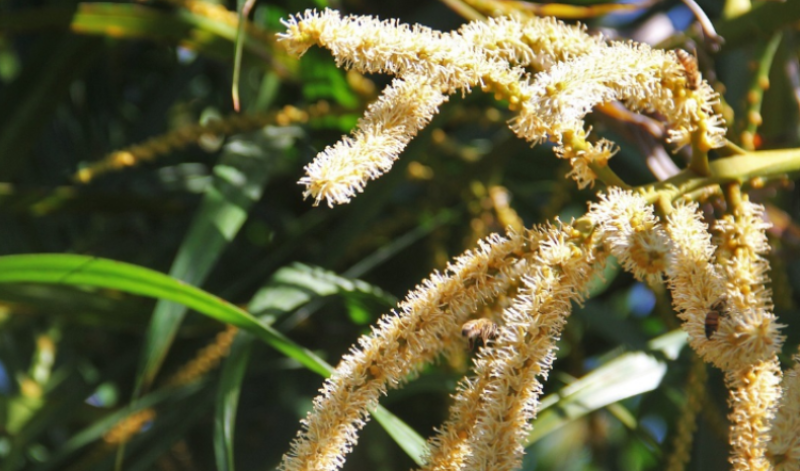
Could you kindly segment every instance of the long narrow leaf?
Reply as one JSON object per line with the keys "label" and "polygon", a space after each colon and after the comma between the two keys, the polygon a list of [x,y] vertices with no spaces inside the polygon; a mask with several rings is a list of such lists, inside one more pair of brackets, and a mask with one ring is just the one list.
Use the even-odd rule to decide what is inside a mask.
{"label": "long narrow leaf", "polygon": [[[80,255],[34,255],[16,255],[0,257],[0,283],[45,283],[113,289],[144,296],[165,299],[179,303],[215,319],[241,328],[313,371],[327,377],[333,368],[315,354],[292,341],[243,310],[211,294],[150,269],[122,262]],[[405,424],[400,428],[400,422],[394,422],[394,430],[386,430],[397,440],[401,440],[400,445],[416,462],[423,458],[418,444],[424,441]],[[380,406],[376,409],[386,418],[392,415]]]}
{"label": "long narrow leaf", "polygon": [[[292,145],[297,134],[286,128],[276,135],[269,128],[233,140],[225,146],[221,159],[215,167],[213,184],[208,187],[190,228],[183,241],[170,271],[171,277],[197,286],[203,282],[220,255],[239,231],[246,219],[248,210],[261,196],[269,174],[271,162],[282,156],[285,149]],[[142,363],[137,379],[136,395],[153,381],[164,359],[185,314],[185,309],[183,305],[165,300],[158,300],[144,343]]]}
{"label": "long narrow leaf", "polygon": [[244,377],[253,343],[254,337],[250,334],[239,332],[224,363],[217,391],[214,427],[214,446],[217,471],[234,471],[233,448],[233,443],[235,427],[235,422],[242,382]]}
{"label": "long narrow leaf", "polygon": [[271,277],[270,282],[255,294],[249,306],[251,312],[262,314],[286,313],[292,311],[316,298],[340,294],[346,297],[350,295],[365,295],[388,305],[393,305],[397,302],[394,297],[379,288],[362,281],[348,278],[327,270],[298,263],[294,263],[280,269]]}
{"label": "long narrow leaf", "polygon": [[380,423],[387,432],[415,462],[419,466],[424,465],[424,458],[428,450],[426,441],[404,422],[382,407],[379,407],[371,412],[372,416]]}
{"label": "long narrow leaf", "polygon": [[0,283],[17,283],[30,282],[47,283],[115,289],[133,294],[168,300],[181,304],[222,322],[242,328],[312,370],[325,376],[329,374],[330,366],[310,351],[298,345],[270,327],[263,324],[245,311],[201,289],[188,285],[156,271],[130,264],[101,258],[78,255],[13,255],[0,258]]}

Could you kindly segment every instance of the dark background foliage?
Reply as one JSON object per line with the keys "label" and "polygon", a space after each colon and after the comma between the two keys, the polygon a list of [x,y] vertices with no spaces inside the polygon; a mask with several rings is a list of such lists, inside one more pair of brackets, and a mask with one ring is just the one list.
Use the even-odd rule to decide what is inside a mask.
{"label": "dark background foliage", "polygon": [[[299,61],[284,55],[272,37],[287,14],[324,6],[450,30],[466,21],[444,3],[425,1],[315,0],[258,1],[250,16],[253,26],[237,40],[235,1],[201,9],[200,1],[78,2],[71,0],[0,0],[0,254],[63,253],[109,258],[167,273],[243,307],[333,365],[382,313],[430,273],[504,224],[503,207],[492,195],[505,190],[524,225],[581,215],[595,190],[579,191],[563,176],[568,170],[546,146],[531,148],[508,131],[509,110],[479,91],[449,100],[433,123],[414,140],[393,169],[347,206],[313,208],[296,182],[315,154],[347,133],[389,78],[362,77],[337,69],[327,51],[312,50]],[[216,470],[215,443],[230,446],[238,469],[272,469],[279,462],[323,380],[264,343],[238,336],[231,356],[206,350],[225,326],[191,311],[180,322],[181,308],[115,290],[62,284],[0,283],[0,470],[113,469],[118,456],[125,454],[123,469]],[[643,373],[632,366],[591,393],[611,396],[610,405],[590,406],[573,418],[568,400],[550,403],[548,421],[534,426],[541,436],[528,450],[524,469],[659,469],[672,451],[675,421],[687,397],[685,386],[692,355],[685,347],[676,359],[668,359],[648,342],[678,327],[663,288],[645,286],[612,268],[597,285],[594,297],[572,315],[560,345],[559,358],[544,390],[549,395],[621,358],[647,351],[660,386],[631,398],[625,380]],[[659,33],[664,47],[697,47],[705,75],[725,86],[725,101],[735,113],[732,140],[742,131],[754,65],[764,57],[756,36],[727,43],[720,52],[708,55],[686,7],[676,0],[649,3],[635,12],[588,17],[584,21],[610,36],[631,37]],[[777,314],[788,326],[799,325],[795,293],[800,281],[797,192],[789,181],[753,191],[753,199],[767,204],[773,221],[773,287]],[[787,29],[775,55],[757,137],[760,148],[784,148],[798,145],[798,53],[794,29]],[[450,393],[469,367],[470,350],[462,356],[430,367],[404,389],[393,392],[381,403],[425,438],[445,419]],[[689,469],[726,469],[725,394],[719,373],[711,368]],[[621,144],[611,166],[630,184],[652,182],[638,128],[597,113],[593,132]],[[375,421],[370,423],[344,469],[400,470],[415,464]],[[215,404],[222,384],[240,394],[233,439],[214,430]],[[126,412],[136,389],[150,410],[132,430],[123,452],[111,432],[116,424],[135,423]],[[232,121],[235,44],[243,43],[239,92],[246,123]],[[102,172],[93,170],[125,148],[137,164]],[[276,127],[286,104],[311,112],[311,118]],[[209,364],[178,384],[166,380],[197,357]],[[725,24],[721,1],[699,3],[717,24]],[[785,366],[800,339],[796,329],[787,328]],[[171,311],[177,335],[151,321]],[[152,140],[183,130],[181,145]],[[214,367],[221,358],[225,373],[242,368],[241,384]],[[583,0],[564,6],[566,12],[597,5]],[[358,277],[370,284],[359,289],[345,282]],[[155,363],[143,366],[148,353],[157,352]],[[765,25],[766,38],[783,24]],[[720,210],[707,204],[710,218]],[[684,167],[683,154],[671,158]]]}

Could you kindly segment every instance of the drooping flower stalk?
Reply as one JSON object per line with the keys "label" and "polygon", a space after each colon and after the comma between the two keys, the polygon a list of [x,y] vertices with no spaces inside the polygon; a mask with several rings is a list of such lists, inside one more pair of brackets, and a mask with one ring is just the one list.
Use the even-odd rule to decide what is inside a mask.
{"label": "drooping flower stalk", "polygon": [[481,305],[504,293],[519,276],[520,265],[525,266],[528,247],[536,245],[537,234],[528,231],[521,233],[510,232],[506,239],[495,234],[480,242],[477,250],[465,252],[443,273],[434,273],[406,297],[397,311],[382,317],[370,335],[363,336],[341,362],[324,385],[320,395],[314,401],[314,408],[303,422],[303,427],[284,458],[280,469],[288,471],[338,469],[344,462],[344,457],[356,442],[358,432],[368,419],[368,411],[377,405],[379,396],[400,385],[421,366],[454,349],[463,349],[465,344],[461,336],[461,326]]}
{"label": "drooping flower stalk", "polygon": [[[560,338],[562,329],[571,310],[571,301],[582,301],[588,280],[597,272],[591,244],[574,243],[571,237],[559,232],[548,237],[541,245],[534,270],[524,279],[526,288],[511,308],[505,311],[505,324],[499,334],[497,343],[476,366],[477,374],[489,375],[490,381],[485,391],[473,433],[469,436],[468,445],[472,452],[465,460],[465,469],[506,471],[519,468],[524,450],[522,445],[531,428],[531,420],[535,417],[543,387],[541,381],[546,379],[555,358],[556,343]],[[567,233],[571,228],[567,226],[558,229]]]}
{"label": "drooping flower stalk", "polygon": [[570,224],[560,225],[544,229],[536,256],[523,280],[524,285],[514,299],[512,306],[505,310],[497,336],[489,348],[483,348],[475,362],[475,376],[462,381],[450,412],[450,418],[431,441],[432,453],[424,469],[441,471],[466,469],[485,470],[511,470],[519,466],[523,452],[522,444],[530,429],[530,420],[535,416],[542,387],[541,378],[546,378],[555,355],[555,346],[570,310],[572,300],[580,301],[587,283],[598,268],[594,254],[594,242],[575,235]]}
{"label": "drooping flower stalk", "polygon": [[769,265],[764,255],[770,250],[765,232],[770,226],[764,219],[764,207],[744,201],[737,210],[737,215],[728,215],[718,221],[715,228],[717,232],[714,242],[717,247],[716,261],[725,282],[725,301],[732,314],[721,323],[716,338],[736,349],[728,363],[731,368],[750,365],[772,358],[779,352],[783,340],[778,331],[780,327],[775,316],[772,312],[771,291],[767,288]]}
{"label": "drooping flower stalk", "polygon": [[[725,371],[732,409],[731,458],[735,470],[761,469],[791,461],[793,446],[785,434],[795,426],[789,417],[775,415],[781,375],[776,355],[782,342],[770,301],[762,209],[745,201],[734,215],[718,223],[717,253],[696,204],[662,202],[669,219],[660,222],[651,205],[653,198],[613,188],[591,208],[580,229],[566,224],[490,239],[476,252],[464,256],[444,274],[435,273],[402,302],[400,312],[383,317],[371,335],[363,337],[329,379],[281,468],[285,470],[338,469],[381,393],[400,384],[421,365],[462,346],[459,326],[484,306],[504,306],[510,297],[513,303],[499,316],[499,336],[481,350],[475,363],[475,376],[461,382],[449,420],[433,440],[427,469],[512,469],[520,463],[522,441],[535,414],[542,378],[546,376],[572,300],[580,300],[585,284],[607,252],[613,254],[637,279],[654,282],[666,274],[675,307],[698,355]],[[626,187],[605,165],[616,151],[613,142],[590,138],[585,116],[600,104],[618,100],[631,111],[656,114],[667,123],[670,141],[677,146],[691,145],[698,156],[689,168],[702,177],[711,171],[704,157],[708,150],[725,145],[723,120],[713,110],[717,95],[698,73],[692,56],[633,43],[609,41],[551,19],[499,18],[470,23],[450,33],[366,17],[345,17],[327,9],[290,18],[280,39],[290,52],[301,55],[314,44],[330,49],[338,65],[366,73],[386,73],[397,76],[378,101],[369,107],[353,135],[324,150],[307,169],[305,195],[330,205],[345,203],[362,191],[368,181],[386,173],[412,138],[428,124],[449,95],[478,87],[505,101],[516,116],[509,125],[517,135],[533,143],[553,142],[557,156],[571,162],[570,176],[583,188],[599,178]],[[767,454],[772,421],[782,438]]]}
{"label": "drooping flower stalk", "polygon": [[[764,209],[744,201],[737,216],[723,218],[717,225],[719,251],[716,256],[717,268],[713,265],[714,248],[696,205],[680,205],[670,217],[668,231],[674,245],[668,271],[673,300],[689,334],[690,343],[703,357],[723,370],[730,393],[731,446],[732,450],[730,460],[735,470],[773,469],[765,454],[769,433],[769,424],[780,396],[780,370],[776,355],[782,342],[769,300],[769,294],[763,285],[766,280],[766,262],[762,255],[768,247],[764,233],[766,227],[761,218]],[[706,334],[706,321],[712,309],[719,312],[719,325]]]}
{"label": "drooping flower stalk", "polygon": [[298,182],[306,186],[305,196],[314,196],[316,205],[326,199],[329,205],[346,203],[358,193],[362,192],[368,180],[376,178],[391,169],[394,162],[411,139],[430,122],[441,104],[449,98],[442,92],[437,83],[432,83],[424,76],[412,75],[402,79],[395,79],[378,100],[370,106],[359,122],[353,137],[345,137],[333,146],[326,148],[306,169],[307,175]]}
{"label": "drooping flower stalk", "polygon": [[731,410],[728,417],[731,424],[729,442],[732,448],[729,460],[734,471],[760,471],[773,470],[773,466],[766,454],[768,445],[771,440],[771,422],[774,417],[781,395],[780,383],[782,374],[777,358],[758,361],[753,365],[726,372],[725,379],[729,392],[729,403]]}
{"label": "drooping flower stalk", "polygon": [[706,224],[702,222],[698,206],[693,204],[679,204],[668,217],[666,228],[671,244],[666,273],[675,309],[679,318],[684,321],[681,327],[688,333],[689,343],[696,352],[705,360],[724,370],[728,368],[734,359],[730,346],[723,346],[721,342],[712,342],[706,336],[706,318],[713,305],[723,296],[724,291],[722,281],[712,262],[714,251]]}

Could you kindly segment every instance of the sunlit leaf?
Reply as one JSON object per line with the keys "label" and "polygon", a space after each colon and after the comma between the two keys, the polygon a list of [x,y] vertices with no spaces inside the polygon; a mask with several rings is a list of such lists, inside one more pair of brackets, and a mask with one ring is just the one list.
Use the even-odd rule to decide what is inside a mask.
{"label": "sunlit leaf", "polygon": [[77,255],[16,255],[0,257],[0,283],[21,283],[28,282],[49,283],[115,289],[133,294],[163,299],[178,303],[225,323],[234,325],[254,334],[258,338],[317,373],[327,375],[330,369],[328,365],[311,352],[293,342],[278,332],[260,322],[247,312],[213,295],[158,272],[142,267],[100,258]]}
{"label": "sunlit leaf", "polygon": [[[561,391],[544,397],[532,430],[525,444],[530,445],[568,423],[604,407],[634,396],[656,389],[661,382],[667,370],[667,364],[650,353],[640,352],[625,353],[599,367],[585,376],[564,387]],[[680,348],[686,344],[686,334],[682,331],[675,331],[655,339],[648,344],[651,349],[660,351],[674,360]]]}

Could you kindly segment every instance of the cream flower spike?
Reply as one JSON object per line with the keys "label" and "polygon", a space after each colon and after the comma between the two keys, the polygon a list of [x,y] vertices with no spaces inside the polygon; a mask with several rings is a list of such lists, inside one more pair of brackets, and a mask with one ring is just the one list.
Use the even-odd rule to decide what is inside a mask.
{"label": "cream flower spike", "polygon": [[771,225],[765,221],[763,206],[751,203],[745,198],[736,209],[734,215],[727,215],[717,222],[715,243],[719,248],[716,254],[716,260],[726,284],[725,301],[728,313],[715,336],[719,351],[730,352],[737,360],[728,362],[730,367],[725,372],[726,385],[730,391],[731,455],[730,460],[734,470],[771,469],[767,448],[773,437],[769,424],[774,419],[782,393],[780,384],[782,374],[777,356],[784,339],[780,334],[776,316],[772,313],[771,292],[767,287],[769,266],[764,256],[770,249],[765,232]]}
{"label": "cream flower spike", "polygon": [[679,145],[689,144],[688,138],[702,122],[705,129],[704,139],[709,149],[724,146],[724,129],[720,126],[721,118],[715,115],[711,106],[718,101],[717,95],[706,82],[702,82],[697,90],[687,89],[685,72],[674,53],[657,50],[643,44],[623,42],[611,42],[605,46],[572,60],[559,63],[549,70],[536,76],[528,88],[530,98],[523,103],[519,118],[513,124],[514,132],[530,141],[538,142],[548,138],[560,142],[561,136],[569,132],[576,133],[584,129],[584,118],[596,105],[618,100],[634,111],[658,112],[662,114],[672,129],[671,139]]}
{"label": "cream flower spike", "polygon": [[703,222],[697,204],[679,204],[668,217],[666,231],[671,241],[666,272],[668,285],[671,292],[675,309],[679,318],[684,321],[683,329],[688,332],[690,346],[705,360],[724,370],[728,369],[735,358],[730,349],[722,350],[717,342],[713,342],[708,339],[705,326],[708,313],[712,308],[724,295],[724,282],[713,263],[714,250],[707,225]]}
{"label": "cream flower spike", "polygon": [[771,425],[772,438],[767,445],[767,453],[772,459],[775,471],[795,471],[800,469],[800,355],[793,356],[794,366],[785,373],[781,386],[783,391],[779,409]]}
{"label": "cream flower spike", "polygon": [[601,195],[599,203],[591,204],[589,216],[599,234],[612,254],[617,257],[622,266],[640,280],[648,280],[655,283],[660,281],[666,267],[670,243],[666,233],[655,215],[652,207],[641,196],[616,188],[611,188],[607,194]]}
{"label": "cream flower spike", "polygon": [[364,335],[342,360],[325,383],[290,450],[284,457],[279,469],[285,471],[318,470],[333,470],[341,467],[347,454],[357,442],[359,431],[370,417],[368,411],[377,405],[379,397],[389,389],[399,387],[424,365],[434,360],[439,354],[462,349],[461,326],[479,306],[507,292],[526,266],[526,259],[532,258],[525,247],[538,246],[539,233],[526,231],[519,233],[509,231],[506,238],[495,234],[481,241],[476,249],[463,254],[442,273],[435,272],[407,295],[396,311],[383,316],[369,335]]}
{"label": "cream flower spike", "polygon": [[283,22],[288,30],[277,37],[288,51],[301,56],[313,44],[330,49],[339,66],[367,73],[386,73],[398,77],[368,109],[353,134],[319,154],[300,183],[306,186],[305,195],[330,205],[345,203],[363,190],[367,182],[387,172],[414,135],[427,125],[450,94],[467,92],[477,86],[508,102],[511,109],[519,114],[510,124],[515,133],[534,144],[549,140],[558,144],[557,154],[574,165],[570,174],[582,188],[592,184],[597,177],[592,166],[603,167],[615,151],[612,143],[602,140],[597,144],[586,142],[585,116],[598,104],[618,100],[635,112],[655,112],[664,117],[670,129],[670,140],[679,147],[694,141],[705,151],[725,144],[723,121],[712,109],[718,98],[714,90],[695,73],[690,76],[677,55],[632,42],[612,42],[587,34],[584,27],[570,26],[553,19],[531,18],[499,18],[469,23],[456,32],[444,33],[420,25],[411,26],[369,17],[343,16],[329,9],[319,12],[311,10]]}
{"label": "cream flower spike", "polygon": [[346,203],[358,193],[362,192],[368,180],[376,178],[391,169],[394,162],[413,136],[427,124],[438,110],[438,106],[449,98],[435,85],[422,76],[411,76],[404,79],[395,79],[378,101],[369,107],[364,117],[359,120],[358,128],[353,137],[345,137],[335,145],[324,149],[306,169],[307,175],[298,182],[306,186],[305,196],[315,197],[315,205],[326,200],[329,206]]}
{"label": "cream flower spike", "polygon": [[490,348],[481,348],[475,363],[475,376],[461,381],[450,412],[450,418],[430,441],[431,451],[423,471],[456,471],[464,469],[511,470],[519,468],[524,451],[522,444],[531,429],[531,420],[536,414],[544,380],[552,366],[561,330],[571,309],[571,301],[581,302],[588,283],[605,257],[596,258],[595,247],[572,238],[573,226],[560,224],[539,229],[535,258],[528,266],[520,288],[511,305],[503,313],[497,335]]}

